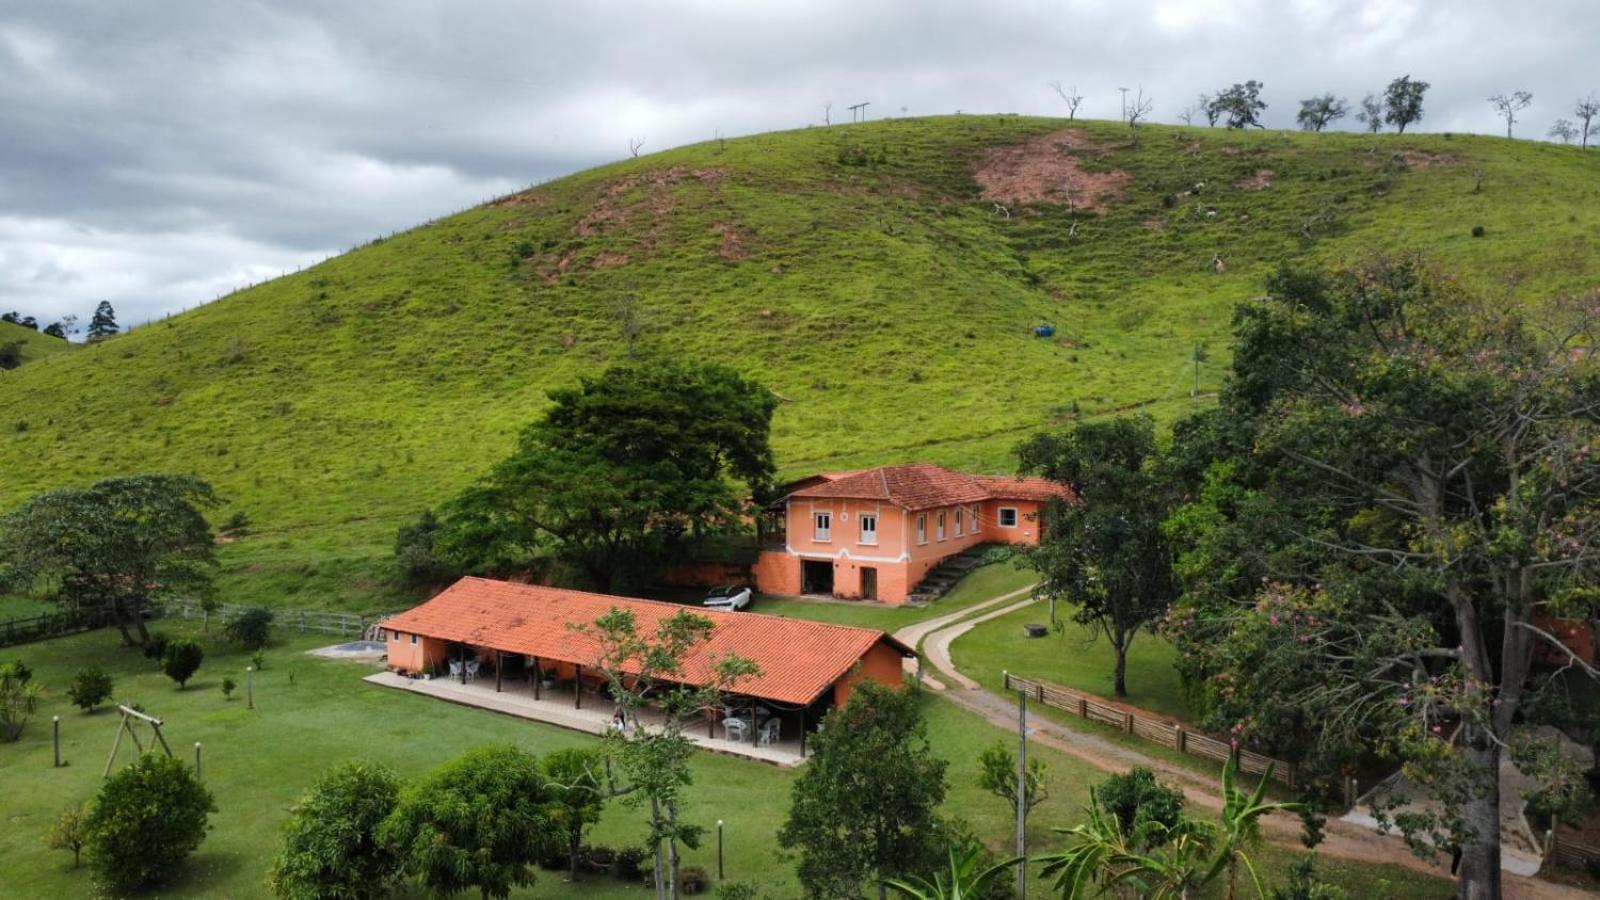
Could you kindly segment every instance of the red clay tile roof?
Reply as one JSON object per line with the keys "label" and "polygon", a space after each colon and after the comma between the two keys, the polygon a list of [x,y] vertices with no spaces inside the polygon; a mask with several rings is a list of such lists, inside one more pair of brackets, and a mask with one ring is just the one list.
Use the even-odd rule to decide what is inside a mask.
{"label": "red clay tile roof", "polygon": [[819,484],[807,486],[793,492],[791,497],[885,500],[910,511],[994,499],[1045,500],[1054,497],[1069,499],[1072,493],[1063,486],[1038,478],[1023,479],[1007,476],[975,476],[926,463],[880,467]]}
{"label": "red clay tile roof", "polygon": [[[599,662],[597,642],[567,625],[585,625],[615,607],[633,611],[639,634],[652,635],[661,620],[690,606],[469,577],[463,578],[432,599],[382,622],[387,629],[507,652],[590,666]],[[715,623],[709,640],[697,646],[685,662],[684,681],[695,685],[708,681],[715,660],[732,653],[757,663],[762,674],[738,682],[731,689],[737,693],[789,704],[808,705],[853,668],[872,646],[882,640],[906,657],[915,653],[882,631],[753,613],[692,609]]]}

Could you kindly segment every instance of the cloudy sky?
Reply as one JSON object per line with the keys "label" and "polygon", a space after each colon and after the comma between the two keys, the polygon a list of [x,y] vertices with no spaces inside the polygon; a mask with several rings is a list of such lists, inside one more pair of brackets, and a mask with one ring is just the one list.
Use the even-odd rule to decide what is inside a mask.
{"label": "cloudy sky", "polygon": [[1155,119],[1172,122],[1198,92],[1251,78],[1265,82],[1269,127],[1291,127],[1296,99],[1329,90],[1355,100],[1403,72],[1431,82],[1424,130],[1503,132],[1484,97],[1520,88],[1536,95],[1518,130],[1538,137],[1581,96],[1600,89],[1600,2],[1585,0],[1141,0],[807,2],[491,2],[487,0],[302,0],[295,2],[8,0],[0,5],[0,310],[16,309],[46,321],[111,300],[126,325],[205,302],[233,288],[314,261],[370,238],[544,179],[626,155],[629,137],[644,136],[646,151],[710,138],[820,123],[828,100],[838,121],[846,104],[870,100],[872,116],[1009,111],[1052,115],[1062,108],[1046,83],[1076,84],[1087,98],[1080,115],[1115,119],[1121,86],[1141,86],[1156,99]]}

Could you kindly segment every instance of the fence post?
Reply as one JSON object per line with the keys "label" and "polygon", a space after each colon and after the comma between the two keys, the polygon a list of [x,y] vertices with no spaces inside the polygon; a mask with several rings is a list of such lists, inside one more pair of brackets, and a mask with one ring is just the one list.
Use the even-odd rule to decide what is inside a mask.
{"label": "fence post", "polygon": [[1077,707],[1076,714],[1081,718],[1087,718],[1087,702],[1086,698],[1079,696],[1077,699]]}
{"label": "fence post", "polygon": [[1187,731],[1181,726],[1176,727],[1175,744],[1175,749],[1180,753],[1187,753]]}
{"label": "fence post", "polygon": [[1125,731],[1130,735],[1134,733],[1134,715],[1131,713],[1125,713]]}

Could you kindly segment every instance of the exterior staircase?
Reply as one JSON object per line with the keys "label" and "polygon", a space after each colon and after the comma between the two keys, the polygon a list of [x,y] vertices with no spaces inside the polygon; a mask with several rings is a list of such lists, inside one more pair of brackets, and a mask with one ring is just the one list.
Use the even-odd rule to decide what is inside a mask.
{"label": "exterior staircase", "polygon": [[925,576],[908,597],[909,602],[926,603],[935,600],[944,594],[957,582],[971,570],[979,565],[987,547],[979,545],[953,555],[943,560]]}

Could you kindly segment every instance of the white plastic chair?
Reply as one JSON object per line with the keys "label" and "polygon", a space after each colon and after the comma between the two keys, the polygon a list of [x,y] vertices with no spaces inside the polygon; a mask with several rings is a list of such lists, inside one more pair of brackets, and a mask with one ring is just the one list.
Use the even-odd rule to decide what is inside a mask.
{"label": "white plastic chair", "polygon": [[777,743],[779,739],[781,721],[775,717],[769,719],[760,726],[758,733],[758,741],[760,745],[768,745]]}
{"label": "white plastic chair", "polygon": [[468,681],[476,680],[479,674],[480,668],[480,663],[476,660],[470,660],[466,662],[466,672]]}
{"label": "white plastic chair", "polygon": [[462,674],[462,664],[458,661],[450,661],[448,664],[451,677],[456,678],[460,678]]}
{"label": "white plastic chair", "polygon": [[723,720],[726,739],[737,742],[744,742],[748,735],[748,724],[744,719],[729,717]]}

